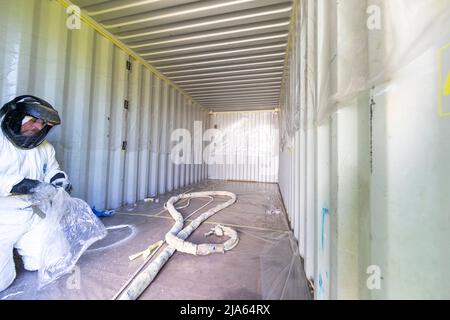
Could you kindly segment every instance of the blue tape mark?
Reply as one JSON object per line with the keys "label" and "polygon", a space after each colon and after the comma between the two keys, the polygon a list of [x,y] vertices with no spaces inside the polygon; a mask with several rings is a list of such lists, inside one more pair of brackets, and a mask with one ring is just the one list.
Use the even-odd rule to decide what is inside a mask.
{"label": "blue tape mark", "polygon": [[322,274],[319,274],[319,282],[318,295],[319,299],[322,298],[322,297],[324,293],[324,286],[323,288],[324,283],[323,281]]}

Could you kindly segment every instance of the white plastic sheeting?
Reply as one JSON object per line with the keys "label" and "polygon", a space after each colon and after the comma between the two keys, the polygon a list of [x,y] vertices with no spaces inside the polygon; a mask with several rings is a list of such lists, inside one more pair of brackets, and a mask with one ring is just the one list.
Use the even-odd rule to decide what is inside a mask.
{"label": "white plastic sheeting", "polygon": [[273,183],[278,182],[278,158],[279,154],[278,147],[279,136],[278,127],[278,114],[274,111],[254,111],[246,112],[215,113],[211,115],[211,128],[219,130],[221,133],[215,136],[213,142],[217,146],[214,148],[215,158],[214,163],[210,163],[208,173],[209,171],[209,179],[226,180],[251,181],[256,182],[269,182]]}
{"label": "white plastic sheeting", "polygon": [[450,266],[450,260],[445,244],[449,242],[450,226],[447,211],[450,201],[445,195],[450,179],[449,146],[443,142],[450,133],[449,117],[445,117],[449,107],[446,87],[450,49],[450,0],[360,0],[326,1],[299,0],[294,32],[301,45],[291,42],[281,101],[281,123],[280,186],[291,222],[299,241],[300,254],[304,257],[307,276],[314,281],[316,299],[354,299],[361,298],[386,299],[449,298],[449,281],[443,276]]}
{"label": "white plastic sheeting", "polygon": [[[54,130],[49,139],[54,144],[59,162],[69,175],[74,186],[74,196],[85,199],[89,204],[101,208],[116,208],[125,203],[129,203],[173,189],[175,181],[179,187],[191,184],[206,178],[206,165],[198,165],[195,171],[192,165],[175,165],[171,163],[169,155],[172,144],[169,131],[175,127],[190,128],[195,120],[202,120],[207,127],[208,116],[207,111],[146,68],[82,21],[80,29],[69,30],[66,26],[68,16],[65,8],[56,1],[28,0],[0,1],[0,99],[3,103],[21,94],[32,94],[47,100],[61,113],[62,125]],[[179,179],[174,177],[175,170],[186,173]],[[131,61],[131,70],[126,70],[127,61]],[[124,106],[124,100],[128,100],[128,110]]]}
{"label": "white plastic sheeting", "polygon": [[313,47],[307,45],[315,39],[315,26],[313,18],[316,10],[314,3],[309,4],[305,2],[295,2],[291,26],[292,26],[288,56],[283,83],[280,105],[280,168],[279,172],[280,186],[293,230],[299,242],[300,253],[305,260],[305,273],[310,280],[314,279],[314,261],[316,252],[315,243],[315,213],[314,204],[315,198],[313,193],[315,189],[315,151],[316,133],[313,129],[315,96],[314,60]]}

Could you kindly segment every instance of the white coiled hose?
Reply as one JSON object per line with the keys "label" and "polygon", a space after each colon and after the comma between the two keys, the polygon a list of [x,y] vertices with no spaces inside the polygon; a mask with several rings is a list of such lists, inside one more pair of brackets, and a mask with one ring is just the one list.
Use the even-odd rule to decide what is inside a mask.
{"label": "white coiled hose", "polygon": [[[231,238],[223,244],[200,244],[198,245],[185,241],[203,222],[219,211],[224,209],[235,203],[237,197],[234,193],[223,191],[208,191],[204,192],[199,192],[183,194],[170,198],[166,205],[169,212],[176,222],[169,232],[165,236],[168,246],[140,273],[136,277],[130,284],[128,288],[117,298],[120,300],[136,300],[154,279],[164,265],[176,250],[195,255],[205,255],[213,253],[222,253],[235,247],[239,240],[235,231],[227,227],[217,226],[213,229],[215,234],[219,236],[226,235]],[[230,200],[210,209],[192,221],[190,225],[183,229],[184,223],[184,219],[174,206],[175,203],[182,199],[202,198],[213,196],[229,196]]]}

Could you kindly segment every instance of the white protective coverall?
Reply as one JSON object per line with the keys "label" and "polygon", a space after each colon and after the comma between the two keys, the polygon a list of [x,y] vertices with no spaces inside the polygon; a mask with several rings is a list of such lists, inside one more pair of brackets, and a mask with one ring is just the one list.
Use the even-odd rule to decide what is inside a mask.
{"label": "white protective coverall", "polygon": [[31,271],[35,271],[41,268],[41,254],[43,250],[43,237],[48,229],[45,220],[28,208],[31,204],[27,195],[11,195],[11,189],[25,178],[49,183],[52,177],[61,172],[67,177],[65,173],[60,170],[59,165],[55,157],[55,150],[49,142],[45,141],[40,145],[32,149],[26,150],[18,148],[7,139],[0,129],[0,292],[8,287],[13,281],[16,275],[15,266],[13,258],[13,248],[17,249],[23,260],[25,269]]}

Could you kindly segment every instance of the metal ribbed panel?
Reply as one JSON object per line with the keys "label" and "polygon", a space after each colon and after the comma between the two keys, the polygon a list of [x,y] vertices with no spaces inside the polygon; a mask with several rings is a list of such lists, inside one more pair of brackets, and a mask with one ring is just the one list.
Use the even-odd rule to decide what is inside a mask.
{"label": "metal ribbed panel", "polygon": [[[117,48],[114,48],[113,78],[111,88],[115,88],[111,92],[111,104],[109,118],[110,116],[109,146],[108,150],[109,154],[107,182],[105,186],[108,190],[106,198],[108,208],[116,208],[120,206],[123,201],[123,176],[125,160],[125,152],[121,151],[124,138],[124,127],[126,110],[122,107],[126,97],[128,85],[128,71],[124,68],[125,62],[128,58],[126,54]],[[64,132],[70,132],[63,125],[61,128]],[[58,158],[58,150],[57,155]]]}
{"label": "metal ribbed panel", "polygon": [[194,137],[193,144],[194,168],[194,183],[198,182],[199,176],[199,166],[198,161],[201,161],[201,156],[199,159],[199,153],[201,146],[201,139],[202,134],[200,130],[199,129],[199,123],[198,123],[200,119],[199,116],[199,110],[198,106],[195,106],[194,113],[194,124],[193,139]]}
{"label": "metal ribbed panel", "polygon": [[[278,103],[290,22],[292,0],[205,0],[201,1],[183,0],[148,1],[128,1],[124,0],[101,2],[94,0],[74,0],[73,2],[81,7],[84,14],[89,16],[154,67],[172,80],[205,107],[220,110],[275,109]],[[203,97],[199,90],[216,90],[223,95]],[[270,84],[273,91],[268,95],[265,87]],[[235,92],[227,92],[229,88],[240,89]]]}
{"label": "metal ribbed panel", "polygon": [[161,194],[166,192],[166,185],[167,177],[166,172],[167,168],[168,148],[168,139],[169,135],[168,131],[169,107],[169,95],[170,91],[168,85],[164,83],[162,85],[161,116],[160,120],[161,122],[160,133],[160,138],[161,142],[160,146],[159,163],[159,170],[160,170],[158,191]]}
{"label": "metal ribbed panel", "polygon": [[[208,112],[204,111],[203,114],[203,123],[204,133],[209,127],[210,129],[210,125],[209,123],[210,117]],[[208,178],[208,167],[206,163],[204,162],[203,161],[202,180]],[[203,158],[205,153],[206,142],[204,141],[203,141]]]}
{"label": "metal ribbed panel", "polygon": [[[177,92],[175,94],[175,106],[174,117],[175,122],[174,125],[176,129],[181,128],[181,119],[182,115],[181,108],[181,103],[182,99],[181,95]],[[180,179],[181,165],[179,164],[175,164],[174,167],[174,174],[173,172],[174,178],[174,189],[178,189],[180,186]]]}
{"label": "metal ribbed panel", "polygon": [[[94,80],[92,84],[93,88],[90,100],[90,105],[97,105],[99,108],[90,108],[89,113],[89,118],[96,119],[96,130],[89,129],[89,147],[94,150],[87,154],[88,168],[92,168],[97,163],[105,163],[108,159],[108,135],[110,123],[104,115],[110,112],[108,99],[111,95],[112,69],[109,67],[113,64],[114,47],[110,42],[103,38],[99,38],[95,35],[96,40],[94,49],[95,55],[93,63],[94,69],[91,79]],[[100,192],[94,192],[96,185],[101,184],[105,185],[107,180],[107,167],[103,166],[97,170],[91,170],[87,176],[86,193],[88,202],[93,203],[103,207],[106,205],[106,190],[100,190]]]}
{"label": "metal ribbed panel", "polygon": [[[187,100],[183,97],[181,97],[180,113],[181,117],[180,128],[185,128],[187,117],[187,107],[186,109],[187,104]],[[180,187],[184,187],[187,183],[186,182],[186,166],[184,163],[180,164],[180,174],[179,172],[180,178]]]}
{"label": "metal ribbed panel", "polygon": [[132,66],[133,70],[129,77],[130,84],[128,92],[129,110],[128,108],[126,124],[127,126],[126,135],[127,147],[125,161],[125,192],[124,196],[127,203],[133,203],[137,201],[137,183],[138,173],[139,137],[139,126],[140,122],[139,119],[141,110],[137,110],[140,106],[138,100],[141,95],[141,82],[142,68],[136,61]]}
{"label": "metal ribbed panel", "polygon": [[151,196],[156,196],[158,193],[158,182],[160,173],[159,169],[159,165],[160,137],[160,129],[161,123],[160,119],[161,109],[161,95],[162,91],[161,87],[162,81],[158,78],[155,77],[153,82],[152,99],[152,119],[151,152],[151,158],[150,193]]}
{"label": "metal ribbed panel", "polygon": [[193,164],[194,170],[194,175],[193,179],[195,184],[198,181],[199,167],[198,163],[199,159],[199,142],[201,138],[201,132],[198,132],[199,111],[196,105],[194,108],[194,115],[193,113],[194,119],[193,142],[193,146],[194,166]]}
{"label": "metal ribbed panel", "polygon": [[[188,115],[188,122],[187,127],[192,137],[194,126],[194,108],[195,104],[190,101],[189,100]],[[188,183],[190,184],[194,183],[194,168],[193,159],[194,161],[193,154],[193,149],[191,149],[190,156],[187,173],[188,173]],[[191,147],[193,143],[191,140]]]}
{"label": "metal ribbed panel", "polygon": [[314,1],[299,1],[300,5],[296,7],[295,18],[292,25],[290,44],[281,93],[280,106],[280,124],[281,144],[279,174],[280,180],[280,188],[292,228],[298,241],[300,254],[305,260],[305,269],[308,279],[314,279],[315,258],[316,252],[314,248],[315,238],[316,200],[315,196],[316,170],[315,164],[316,158],[316,141],[314,120],[315,112],[314,79],[313,75],[314,65],[314,58],[308,50],[312,50],[314,38],[313,19],[309,19],[308,14],[314,15]]}
{"label": "metal ribbed panel", "polygon": [[167,149],[167,159],[166,157],[167,165],[167,180],[166,184],[167,188],[167,191],[172,191],[174,184],[174,176],[173,178],[174,170],[174,165],[170,158],[170,152],[171,148],[170,135],[175,128],[175,113],[176,95],[174,89],[170,88],[169,97],[169,101],[168,124],[168,131],[167,129],[168,135],[167,140],[168,144]]}
{"label": "metal ribbed panel", "polygon": [[151,114],[151,92],[153,75],[147,72],[143,72],[142,77],[142,90],[140,102],[141,104],[141,112],[139,118],[140,123],[139,144],[138,186],[138,199],[144,199],[149,193],[150,169],[150,159],[151,127],[148,123],[152,123]]}
{"label": "metal ribbed panel", "polygon": [[[168,158],[170,151],[170,131],[179,123],[184,127],[190,123],[186,118],[191,111],[178,112],[177,100],[181,111],[190,99],[158,77],[85,23],[77,30],[66,29],[67,12],[57,1],[19,0],[18,1],[0,1],[0,95],[0,100],[4,103],[21,94],[32,94],[47,100],[59,110],[63,125],[54,129],[49,138],[55,147],[58,160],[63,169],[68,172],[74,187],[73,195],[87,200],[89,204],[98,208],[115,208],[174,188],[174,169]],[[126,67],[128,59],[132,62],[130,72]]]}
{"label": "metal ribbed panel", "polygon": [[[224,142],[219,145],[224,147],[222,154],[225,162],[209,165],[209,178],[213,179],[267,182],[278,182],[278,145],[279,141],[278,128],[278,115],[272,111],[259,111],[257,112],[242,112],[214,113],[211,117],[210,121],[213,128],[217,127],[225,136]],[[222,149],[218,148],[218,152]]]}

